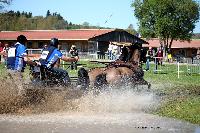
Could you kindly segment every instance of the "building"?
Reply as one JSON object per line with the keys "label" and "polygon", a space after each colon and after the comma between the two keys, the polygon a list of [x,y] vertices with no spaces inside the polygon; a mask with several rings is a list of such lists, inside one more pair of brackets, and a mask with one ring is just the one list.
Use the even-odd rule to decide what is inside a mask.
{"label": "building", "polygon": [[[200,54],[200,40],[198,39],[194,39],[189,42],[187,41],[179,41],[174,40],[171,47],[172,56],[175,57],[180,56],[178,57],[183,57],[190,58],[196,56],[200,56],[200,55],[197,54]],[[148,46],[147,44],[143,44],[143,47],[148,47],[157,48],[161,46],[160,43],[159,39],[150,39],[152,40],[148,40]]]}
{"label": "building", "polygon": [[58,38],[61,45],[61,50],[68,52],[70,49],[72,45],[76,45],[77,49],[78,49],[79,53],[90,54],[94,54],[99,55],[96,57],[105,56],[106,53],[110,42],[127,42],[131,44],[135,44],[136,43],[141,45],[148,42],[145,41],[129,33],[124,30],[118,29],[81,29],[77,30],[43,30],[23,31],[4,31],[0,32],[0,41],[4,43],[13,44],[16,42],[17,35],[18,36],[22,34],[26,36],[28,40],[27,47],[29,49],[37,53],[37,49],[42,49],[44,45],[48,45],[49,42],[51,38]]}

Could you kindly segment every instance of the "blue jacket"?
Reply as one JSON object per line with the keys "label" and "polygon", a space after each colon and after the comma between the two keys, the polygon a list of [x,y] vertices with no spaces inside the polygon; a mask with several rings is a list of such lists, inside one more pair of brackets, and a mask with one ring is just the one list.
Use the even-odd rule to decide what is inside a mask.
{"label": "blue jacket", "polygon": [[52,46],[50,46],[48,47],[42,51],[42,56],[41,54],[40,61],[41,65],[47,67],[45,68],[50,68],[54,67],[54,66],[58,59],[59,59],[63,56],[62,55],[61,51],[56,48]]}
{"label": "blue jacket", "polygon": [[16,44],[8,49],[7,67],[7,69],[9,69],[21,71],[24,69],[26,64],[24,60],[24,56],[27,55],[27,51],[26,47],[22,44],[21,45],[18,41]]}

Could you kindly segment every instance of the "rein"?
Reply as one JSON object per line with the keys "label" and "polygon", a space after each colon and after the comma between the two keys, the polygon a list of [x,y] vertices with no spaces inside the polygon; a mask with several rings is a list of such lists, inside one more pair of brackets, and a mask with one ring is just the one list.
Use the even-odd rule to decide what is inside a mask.
{"label": "rein", "polygon": [[114,68],[121,67],[126,67],[133,70],[137,67],[138,67],[137,63],[135,62],[131,63],[133,62],[127,62],[119,61],[115,61],[117,62],[113,62],[109,64],[108,64],[107,68],[109,68],[116,67]]}

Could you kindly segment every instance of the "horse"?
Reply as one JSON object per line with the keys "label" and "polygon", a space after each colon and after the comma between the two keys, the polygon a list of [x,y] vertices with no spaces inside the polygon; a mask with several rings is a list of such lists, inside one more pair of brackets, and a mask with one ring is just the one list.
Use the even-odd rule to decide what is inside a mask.
{"label": "horse", "polygon": [[134,46],[135,47],[129,47],[128,54],[129,55],[121,55],[124,57],[126,56],[128,61],[126,62],[122,60],[117,60],[108,64],[106,67],[100,68],[95,68],[91,69],[88,71],[83,68],[81,68],[78,72],[78,85],[82,87],[80,88],[87,88],[90,86],[97,88],[102,88],[104,86],[120,86],[123,84],[127,84],[135,86],[138,85],[147,85],[149,89],[151,87],[150,83],[149,83],[143,79],[144,73],[144,72],[140,66],[139,67],[140,57],[141,59],[140,50],[139,48]]}

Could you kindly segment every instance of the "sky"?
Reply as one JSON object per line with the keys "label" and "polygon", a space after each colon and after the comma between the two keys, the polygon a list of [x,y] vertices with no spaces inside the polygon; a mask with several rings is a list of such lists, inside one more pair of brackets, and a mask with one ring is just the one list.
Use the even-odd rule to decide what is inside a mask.
{"label": "sky", "polygon": [[[5,10],[23,11],[28,12],[32,12],[33,16],[46,16],[47,11],[48,9],[52,13],[56,12],[63,16],[65,20],[74,24],[82,24],[85,22],[89,22],[90,25],[95,26],[99,26],[113,28],[117,28],[126,29],[131,24],[133,24],[134,29],[138,30],[138,22],[136,18],[134,16],[134,10],[131,6],[131,4],[133,0],[13,0],[13,1],[10,6],[6,6]],[[194,31],[194,33],[200,33],[200,22],[198,22]]]}

